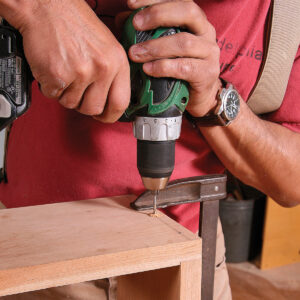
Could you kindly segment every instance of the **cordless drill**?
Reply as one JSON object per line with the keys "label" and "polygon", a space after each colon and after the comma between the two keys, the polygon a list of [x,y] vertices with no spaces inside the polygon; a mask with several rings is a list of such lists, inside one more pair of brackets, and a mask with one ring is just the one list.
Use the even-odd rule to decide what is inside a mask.
{"label": "cordless drill", "polygon": [[0,131],[9,125],[29,108],[30,102],[31,87],[32,77],[31,72],[24,55],[22,41],[22,37],[20,33],[9,25],[6,21],[2,20],[0,26]]}
{"label": "cordless drill", "polygon": [[[137,166],[145,188],[153,192],[154,196],[154,213],[156,210],[156,203],[158,191],[165,188],[174,168],[175,156],[175,141],[179,138],[181,129],[182,119],[182,115],[185,109],[189,99],[189,94],[186,82],[172,78],[156,78],[147,76],[142,69],[142,64],[138,63],[130,62],[131,84],[131,99],[130,104],[120,121],[133,121],[133,127],[134,135],[137,140]],[[179,28],[160,28],[148,31],[137,31],[133,26],[132,22],[134,15],[140,10],[136,10],[130,15],[125,24],[122,43],[127,52],[132,45],[149,40],[171,35],[181,32]]]}

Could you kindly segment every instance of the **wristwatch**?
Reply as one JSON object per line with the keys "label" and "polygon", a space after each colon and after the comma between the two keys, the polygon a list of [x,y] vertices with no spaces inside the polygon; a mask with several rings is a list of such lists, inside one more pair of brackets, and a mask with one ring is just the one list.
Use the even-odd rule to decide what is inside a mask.
{"label": "wristwatch", "polygon": [[205,127],[214,126],[228,126],[237,116],[240,110],[240,100],[238,92],[235,89],[231,83],[225,83],[222,79],[223,87],[218,91],[217,98],[217,106],[214,112],[202,117],[194,117],[188,113],[186,115],[188,120],[195,124]]}

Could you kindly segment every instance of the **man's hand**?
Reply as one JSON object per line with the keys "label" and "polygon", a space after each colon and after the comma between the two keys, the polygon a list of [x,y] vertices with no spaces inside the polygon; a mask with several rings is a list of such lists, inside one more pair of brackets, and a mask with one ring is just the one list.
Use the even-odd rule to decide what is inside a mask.
{"label": "man's hand", "polygon": [[128,0],[129,7],[133,9],[152,4],[135,15],[133,22],[135,29],[143,31],[153,29],[161,26],[170,27],[178,27],[187,28],[189,32],[184,32],[173,35],[151,40],[132,46],[129,51],[129,58],[135,62],[144,63],[143,68],[144,72],[151,76],[158,77],[171,77],[184,80],[188,82],[190,86],[190,100],[187,109],[193,116],[203,116],[216,107],[216,95],[221,84],[218,78],[220,73],[219,60],[220,51],[216,41],[216,35],[214,27],[209,23],[204,13],[198,5],[192,1],[182,1],[170,2],[163,0],[140,0],[136,2]]}
{"label": "man's hand", "polygon": [[77,110],[83,114],[90,115],[103,122],[114,122],[120,117],[128,105],[130,97],[130,85],[129,66],[126,53],[110,31],[97,17],[84,0],[68,0],[60,1],[46,0],[32,1],[32,10],[24,9],[27,14],[14,19],[8,14],[8,21],[22,33],[25,54],[35,79],[39,82],[42,93],[49,98],[57,98],[64,107]]}

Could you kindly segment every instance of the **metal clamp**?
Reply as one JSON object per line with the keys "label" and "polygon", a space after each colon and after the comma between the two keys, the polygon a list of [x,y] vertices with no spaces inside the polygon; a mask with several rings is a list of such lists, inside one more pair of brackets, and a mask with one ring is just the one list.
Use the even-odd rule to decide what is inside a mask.
{"label": "metal clamp", "polygon": [[[157,203],[157,208],[164,208],[171,206],[182,204],[200,202],[207,201],[218,200],[222,199],[226,197],[226,182],[227,178],[226,175],[210,175],[206,176],[202,176],[186,178],[173,181],[169,183],[165,189],[160,191]],[[146,191],[138,197],[135,201],[131,203],[132,208],[139,211],[148,210],[153,208],[153,195],[150,191]]]}
{"label": "metal clamp", "polygon": [[[157,202],[157,207],[160,208],[182,204],[200,202],[199,229],[199,235],[202,239],[202,271],[201,294],[201,300],[213,300],[214,281],[216,248],[217,226],[219,211],[219,200],[226,198],[226,182],[227,178],[226,175],[209,175],[207,176],[191,177],[170,182],[166,188],[160,192]],[[131,205],[135,209],[140,211],[152,209],[153,207],[153,195],[150,191],[146,191],[137,198]]]}

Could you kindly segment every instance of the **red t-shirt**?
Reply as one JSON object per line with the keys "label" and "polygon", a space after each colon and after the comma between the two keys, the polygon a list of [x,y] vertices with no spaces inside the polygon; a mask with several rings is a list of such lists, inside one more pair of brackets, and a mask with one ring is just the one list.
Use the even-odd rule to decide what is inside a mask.
{"label": "red t-shirt", "polygon": [[[8,145],[7,164],[8,183],[0,183],[0,200],[8,207],[14,207],[84,199],[133,193],[138,194],[144,189],[136,167],[136,141],[132,133],[132,125],[127,123],[103,124],[92,118],[64,108],[55,101],[42,97],[35,83],[33,89],[32,105],[29,111],[15,122],[12,128]],[[271,0],[240,1],[236,0],[210,0],[208,1],[199,1],[199,5],[204,9],[210,22],[216,27],[218,41],[221,51],[221,76],[226,80],[233,83],[243,98],[247,99],[256,81],[262,59],[265,23]],[[181,136],[176,145],[176,161],[172,179],[223,172],[224,168],[202,137],[188,122],[184,120]],[[300,109],[295,103],[300,91],[300,62],[299,51],[292,72],[284,102],[280,110],[268,117],[300,132]],[[113,31],[113,16],[127,8],[124,0],[102,1],[89,0],[90,4]],[[193,231],[197,230],[199,203],[170,208],[167,213]]]}

